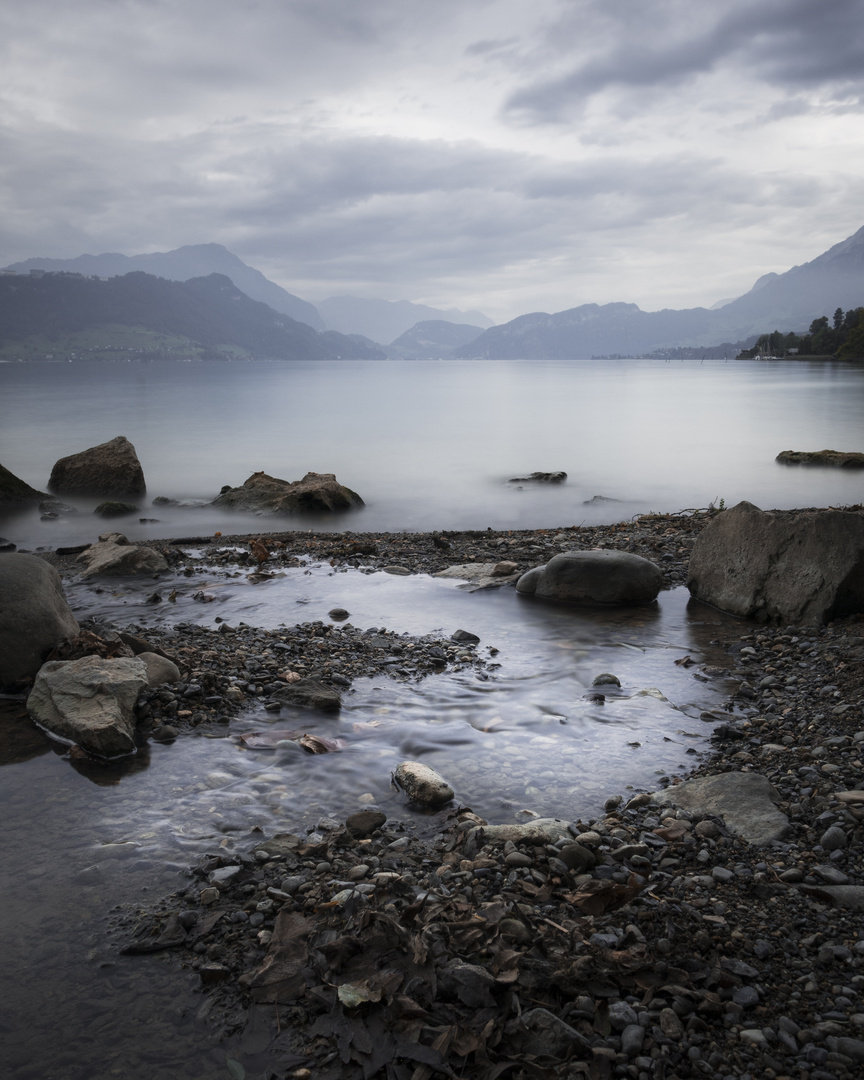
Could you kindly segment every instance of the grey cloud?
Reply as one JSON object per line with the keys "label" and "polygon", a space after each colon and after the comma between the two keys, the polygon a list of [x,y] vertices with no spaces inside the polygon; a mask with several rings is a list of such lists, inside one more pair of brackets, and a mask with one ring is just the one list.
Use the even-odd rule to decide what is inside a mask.
{"label": "grey cloud", "polygon": [[[696,77],[722,68],[780,87],[825,86],[844,92],[864,87],[864,23],[857,0],[748,0],[723,7],[704,6],[696,19],[686,16],[678,0],[663,0],[648,7],[626,3],[615,9],[618,21],[614,33],[595,33],[590,39],[594,47],[562,74],[530,83],[509,96],[504,109],[532,120],[561,121],[591,97],[610,88],[643,92],[646,88],[672,92]],[[550,51],[561,52],[561,41],[570,37],[579,49],[580,35],[575,20],[569,15],[549,32],[556,42]],[[603,18],[614,18],[607,9]]]}

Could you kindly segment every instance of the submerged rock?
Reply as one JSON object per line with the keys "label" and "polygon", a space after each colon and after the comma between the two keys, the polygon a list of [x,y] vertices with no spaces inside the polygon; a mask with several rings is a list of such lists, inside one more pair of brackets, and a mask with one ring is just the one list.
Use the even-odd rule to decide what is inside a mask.
{"label": "submerged rock", "polygon": [[809,452],[791,451],[782,451],[775,459],[778,463],[816,465],[846,468],[864,468],[864,453],[858,452],[843,452],[825,449],[820,451]]}
{"label": "submerged rock", "polygon": [[119,516],[123,516],[138,512],[138,507],[134,504],[118,501],[111,500],[102,502],[94,509],[93,513],[98,516],[105,518]]}
{"label": "submerged rock", "polygon": [[49,481],[49,489],[59,494],[134,495],[143,494],[146,490],[144,475],[133,444],[121,435],[114,439],[76,454],[59,459],[53,467]]}
{"label": "submerged rock", "polygon": [[239,510],[273,513],[340,511],[364,506],[364,502],[358,494],[338,482],[333,474],[320,474],[310,471],[299,481],[290,482],[273,477],[261,471],[253,474],[239,488],[225,487],[212,504]]}
{"label": "submerged rock", "polygon": [[647,559],[625,552],[605,550],[567,551],[554,556],[547,564],[533,568],[519,578],[516,588],[521,593],[542,598],[585,604],[641,604],[655,600],[663,583],[662,575],[658,567]]}
{"label": "submerged rock", "polygon": [[147,667],[139,657],[107,659],[96,656],[88,656],[77,660],[48,662],[40,669],[27,703],[27,709],[33,719],[50,733],[63,740],[75,743],[90,753],[103,757],[115,757],[135,752],[135,706],[140,691],[148,685]]}
{"label": "submerged rock", "polygon": [[516,484],[528,483],[539,484],[559,484],[564,482],[567,478],[567,473],[563,471],[556,471],[554,472],[533,472],[525,476],[510,478],[507,483]]}
{"label": "submerged rock", "polygon": [[35,676],[45,657],[62,639],[76,637],[80,627],[65,600],[59,575],[56,570],[41,559],[33,555],[11,552],[0,555],[0,685],[9,685]]}
{"label": "submerged rock", "polygon": [[334,689],[324,685],[316,679],[310,678],[303,678],[273,693],[274,700],[286,705],[298,708],[313,709],[325,712],[338,712],[341,708],[341,695]]}
{"label": "submerged rock", "polygon": [[693,597],[730,613],[763,622],[794,624],[825,623],[840,615],[864,611],[864,513],[857,511],[823,510],[791,511],[764,511],[745,501],[717,515],[702,532],[693,547],[687,584]]}

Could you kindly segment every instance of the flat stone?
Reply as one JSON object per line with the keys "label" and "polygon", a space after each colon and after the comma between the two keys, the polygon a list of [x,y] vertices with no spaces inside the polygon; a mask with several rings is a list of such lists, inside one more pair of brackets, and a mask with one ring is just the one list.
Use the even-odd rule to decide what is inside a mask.
{"label": "flat stone", "polygon": [[298,708],[311,709],[326,712],[338,712],[341,708],[341,695],[335,690],[312,678],[303,678],[273,693],[272,697],[283,704]]}
{"label": "flat stone", "polygon": [[359,838],[366,837],[386,823],[387,818],[383,812],[372,810],[363,810],[349,816],[345,822],[346,827],[352,835]]}
{"label": "flat stone", "polygon": [[753,772],[743,773],[738,771],[697,778],[653,794],[655,801],[662,805],[675,805],[709,815],[723,817],[729,829],[756,846],[766,845],[787,835],[789,830],[788,818],[774,805],[780,801],[776,790],[764,776]]}
{"label": "flat stone", "polygon": [[504,585],[514,583],[519,578],[518,567],[511,573],[506,575],[496,572],[502,563],[485,562],[453,565],[431,576],[438,578],[463,580],[464,584],[459,587],[464,591],[472,592],[490,588],[498,588]]}
{"label": "flat stone", "polygon": [[553,842],[563,836],[570,837],[569,823],[562,820],[538,818],[525,823],[477,826],[471,830],[470,836],[475,838],[481,846],[488,843],[502,844],[508,841],[514,843],[545,844]]}

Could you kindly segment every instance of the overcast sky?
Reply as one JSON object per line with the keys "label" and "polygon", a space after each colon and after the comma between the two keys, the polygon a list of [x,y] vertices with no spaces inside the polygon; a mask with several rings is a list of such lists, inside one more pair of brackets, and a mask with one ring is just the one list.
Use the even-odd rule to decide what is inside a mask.
{"label": "overcast sky", "polygon": [[864,13],[858,0],[77,0],[23,0],[0,5],[0,266],[31,256],[164,251],[185,244],[219,242],[295,294],[314,300],[341,293],[483,310],[499,322],[526,312],[621,300],[650,309],[704,305],[745,292],[760,274],[810,260],[864,225]]}

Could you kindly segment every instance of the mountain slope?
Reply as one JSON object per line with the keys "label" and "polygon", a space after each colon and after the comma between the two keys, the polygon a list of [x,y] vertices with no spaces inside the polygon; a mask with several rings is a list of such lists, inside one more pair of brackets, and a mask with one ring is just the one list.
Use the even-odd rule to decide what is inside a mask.
{"label": "mountain slope", "polygon": [[114,253],[81,256],[71,259],[32,258],[7,267],[19,273],[27,273],[31,269],[76,272],[89,276],[112,277],[139,271],[176,281],[183,281],[216,273],[226,275],[246,296],[267,304],[276,311],[319,330],[325,329],[321,316],[313,305],[287,292],[219,244],[186,245],[169,252],[130,256]]}
{"label": "mountain slope", "polygon": [[343,358],[383,358],[383,354],[361,342],[330,332],[319,332],[304,323],[292,319],[243,294],[227,276],[215,274],[182,282],[170,281],[138,271],[104,281],[66,273],[48,273],[40,277],[14,275],[0,277],[0,348],[37,336],[59,342],[63,336],[119,326],[186,339],[211,351],[233,346],[259,358],[315,360]]}
{"label": "mountain slope", "polygon": [[462,312],[456,309],[442,310],[406,301],[389,301],[348,296],[338,296],[319,302],[317,307],[328,328],[345,333],[359,333],[379,343],[390,343],[421,321],[443,321],[460,324],[471,323],[484,329],[494,324],[484,315],[478,311]]}
{"label": "mountain slope", "polygon": [[487,330],[479,338],[452,353],[458,358],[563,359],[617,354],[640,355],[657,349],[712,344],[722,341],[738,341],[774,330],[803,332],[814,319],[826,314],[830,317],[838,306],[847,310],[864,304],[864,228],[807,264],[799,265],[782,274],[763,275],[749,292],[717,309],[700,308],[643,312],[635,304],[617,303],[602,305],[588,304],[554,314],[532,313]]}
{"label": "mountain slope", "polygon": [[438,320],[420,321],[389,345],[386,350],[389,357],[406,359],[441,358],[449,356],[454,349],[466,345],[484,333],[481,327]]}

